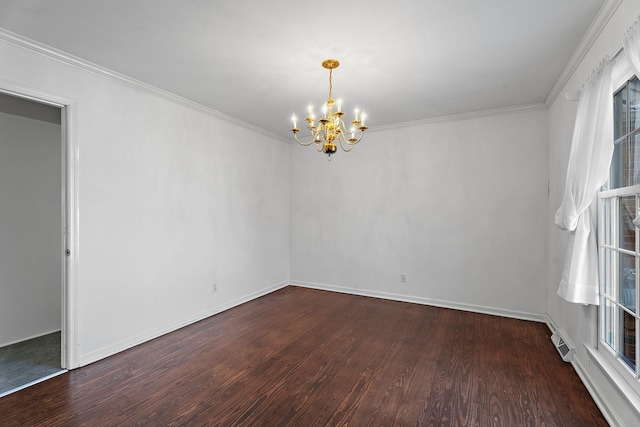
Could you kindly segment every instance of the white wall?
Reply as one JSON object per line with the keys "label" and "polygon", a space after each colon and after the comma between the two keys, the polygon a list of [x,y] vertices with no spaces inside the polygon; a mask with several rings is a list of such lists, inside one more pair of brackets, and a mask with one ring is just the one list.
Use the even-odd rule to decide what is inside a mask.
{"label": "white wall", "polygon": [[596,401],[605,407],[605,411],[611,422],[622,425],[640,425],[640,417],[628,402],[603,374],[597,363],[590,359],[584,344],[592,344],[592,336],[596,326],[595,310],[589,307],[567,303],[556,295],[564,263],[568,240],[568,234],[559,230],[553,223],[554,214],[561,202],[566,176],[566,172],[577,105],[575,101],[567,101],[564,95],[565,91],[571,94],[575,93],[587,80],[590,74],[606,55],[612,56],[622,44],[624,34],[637,18],[640,13],[640,2],[633,0],[624,0],[599,35],[561,92],[551,106],[549,115],[550,187],[550,196],[548,229],[549,241],[548,299],[547,308],[549,316],[554,325],[564,331],[569,339],[576,347],[576,357],[574,365],[587,384],[596,395]]}
{"label": "white wall", "polygon": [[[547,154],[547,112],[545,107],[494,113],[371,132],[351,153],[338,152],[330,163],[312,147],[292,146],[291,245],[291,281],[300,284],[543,320],[546,309],[546,235],[548,159]],[[407,283],[400,283],[400,273],[406,274]]]}
{"label": "white wall", "polygon": [[61,326],[62,256],[61,251],[62,243],[61,158],[61,126],[8,114],[0,113],[0,346],[20,341],[60,330]]}
{"label": "white wall", "polygon": [[[77,286],[77,361],[81,366],[145,340],[286,284],[288,276],[289,172],[289,145],[235,123],[170,100],[135,86],[130,86],[34,52],[6,41],[0,41],[0,86],[22,87],[74,101],[76,110],[75,132],[79,149],[78,193],[79,213],[79,242]],[[212,292],[212,284],[217,282],[217,292]]]}

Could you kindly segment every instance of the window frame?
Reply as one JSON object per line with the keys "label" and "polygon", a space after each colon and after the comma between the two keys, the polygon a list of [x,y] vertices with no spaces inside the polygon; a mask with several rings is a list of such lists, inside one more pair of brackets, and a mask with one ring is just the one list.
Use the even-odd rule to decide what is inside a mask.
{"label": "window frame", "polygon": [[[598,193],[598,253],[600,288],[599,296],[600,302],[596,315],[597,332],[594,338],[594,346],[607,364],[611,368],[629,385],[636,395],[640,397],[640,296],[638,292],[640,288],[640,227],[635,227],[635,242],[633,251],[620,247],[619,243],[620,235],[619,231],[620,219],[619,215],[620,197],[635,196],[635,204],[636,214],[640,214],[640,184],[612,189],[608,189],[609,181]],[[615,254],[627,254],[635,257],[635,280],[635,313],[631,313],[621,300],[619,292],[619,260],[620,256]],[[620,329],[622,321],[623,311],[633,314],[635,321],[635,371],[630,368],[626,362],[619,357],[620,346],[618,341],[622,333]],[[610,102],[614,102],[614,97],[634,76],[625,57],[618,59],[613,70],[613,89]],[[614,331],[612,346],[607,343],[605,335],[606,309],[606,300],[610,300],[615,296],[615,303],[620,311],[614,311],[612,318],[613,325],[610,330]],[[610,253],[614,255],[610,260],[609,273],[613,283],[610,289],[605,290],[606,276],[607,272],[604,266],[606,261],[605,257]],[[607,217],[605,210],[605,200],[611,200],[611,206],[609,214],[610,224],[605,225],[604,222]],[[627,131],[624,137],[629,138],[637,133]],[[607,231],[611,234],[609,240],[605,241],[605,235]]]}

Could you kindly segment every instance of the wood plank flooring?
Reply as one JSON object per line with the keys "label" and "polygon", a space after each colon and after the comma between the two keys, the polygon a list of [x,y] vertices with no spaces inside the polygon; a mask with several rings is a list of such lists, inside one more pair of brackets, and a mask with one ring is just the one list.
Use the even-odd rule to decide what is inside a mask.
{"label": "wood plank flooring", "polygon": [[563,362],[551,344],[547,325],[538,323],[392,301],[293,287],[288,287],[86,367],[74,370],[0,399],[0,426],[15,426],[397,426],[604,426],[608,425],[570,365]]}

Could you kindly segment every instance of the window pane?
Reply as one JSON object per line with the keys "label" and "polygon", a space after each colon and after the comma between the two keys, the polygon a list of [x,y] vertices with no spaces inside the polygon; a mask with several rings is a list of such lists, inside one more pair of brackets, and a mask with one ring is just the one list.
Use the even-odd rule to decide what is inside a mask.
{"label": "window pane", "polygon": [[627,92],[626,86],[614,95],[614,141],[621,137],[628,133],[627,126]]}
{"label": "window pane", "polygon": [[603,308],[604,312],[604,318],[602,336],[603,341],[607,344],[615,351],[614,342],[614,332],[615,306],[609,299],[603,298],[604,300]]}
{"label": "window pane", "polygon": [[634,316],[623,310],[622,311],[622,317],[621,321],[622,331],[622,336],[620,353],[620,357],[635,373],[635,339],[636,321]]}
{"label": "window pane", "polygon": [[635,312],[636,286],[635,256],[626,254],[620,253],[619,264],[619,302],[630,310]]}
{"label": "window pane", "polygon": [[614,274],[613,276],[614,268],[614,252],[610,250],[603,249],[603,256],[602,273],[603,287],[602,292],[608,296],[614,297],[614,289],[613,285],[614,281]]}
{"label": "window pane", "polygon": [[602,199],[603,212],[602,231],[603,244],[611,246],[613,242],[612,238],[613,234],[612,211],[611,213],[612,205],[612,199]]}
{"label": "window pane", "polygon": [[[640,184],[640,134],[636,134],[630,137],[630,143],[628,152],[629,170],[630,177],[632,185]],[[640,111],[638,117],[640,120]]]}
{"label": "window pane", "polygon": [[624,137],[614,142],[614,150],[610,170],[610,188],[613,189],[627,186],[627,182],[625,179],[625,173],[628,169],[627,164],[627,150],[626,137]]}
{"label": "window pane", "polygon": [[640,82],[637,77],[629,82],[629,116],[630,127],[629,131],[633,131],[639,127],[640,127]]}
{"label": "window pane", "polygon": [[636,228],[632,221],[635,217],[636,213],[636,207],[635,196],[619,197],[619,213],[618,211],[619,219],[619,247],[628,250],[635,251],[635,244]]}

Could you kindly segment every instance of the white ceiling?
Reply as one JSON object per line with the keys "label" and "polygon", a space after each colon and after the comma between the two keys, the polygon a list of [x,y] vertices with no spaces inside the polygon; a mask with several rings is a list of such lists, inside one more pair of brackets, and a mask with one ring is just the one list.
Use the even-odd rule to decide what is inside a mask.
{"label": "white ceiling", "polygon": [[367,111],[369,127],[450,115],[543,102],[605,0],[347,0],[340,2],[289,0],[0,0],[0,27],[168,91],[287,138],[293,111],[301,118],[310,100],[318,107],[328,95],[328,72],[319,65],[325,58],[337,58],[342,64],[333,73],[334,98],[342,98],[347,112],[357,104]]}

